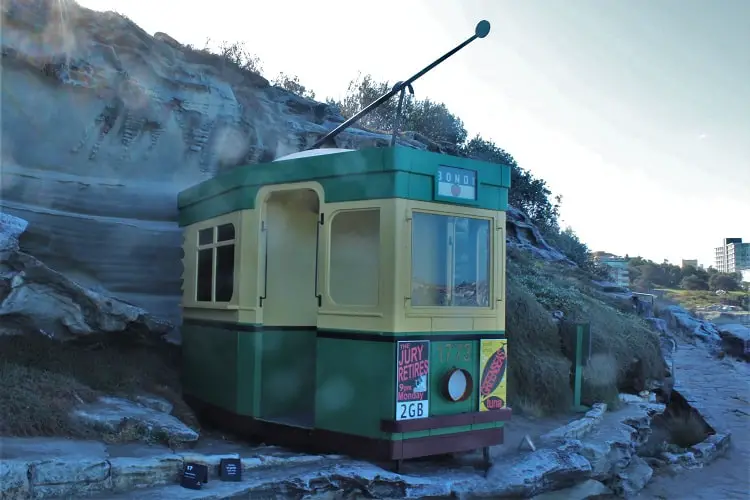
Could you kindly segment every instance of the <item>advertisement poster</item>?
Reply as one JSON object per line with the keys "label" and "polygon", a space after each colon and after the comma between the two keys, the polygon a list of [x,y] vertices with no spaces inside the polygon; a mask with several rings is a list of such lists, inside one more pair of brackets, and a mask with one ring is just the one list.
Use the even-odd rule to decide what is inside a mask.
{"label": "advertisement poster", "polygon": [[480,381],[479,406],[479,411],[489,411],[502,409],[506,407],[507,367],[507,339],[482,339],[480,343],[480,369],[481,377]]}
{"label": "advertisement poster", "polygon": [[429,362],[429,341],[398,341],[397,349],[396,421],[424,418],[428,417],[429,413],[428,388]]}

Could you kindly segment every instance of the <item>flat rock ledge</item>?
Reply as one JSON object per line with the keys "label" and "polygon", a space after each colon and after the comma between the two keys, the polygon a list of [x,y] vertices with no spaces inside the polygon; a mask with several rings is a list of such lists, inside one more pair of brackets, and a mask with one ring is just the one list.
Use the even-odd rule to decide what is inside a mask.
{"label": "flat rock ledge", "polygon": [[702,468],[725,454],[729,447],[731,442],[731,433],[713,434],[700,443],[696,444],[685,450],[677,453],[666,451],[660,454],[660,458],[662,462],[666,463],[668,468],[676,472],[683,470],[688,470]]}
{"label": "flat rock ledge", "polygon": [[[597,405],[583,417],[551,433],[535,451],[519,451],[516,455],[496,461],[487,473],[458,461],[438,465],[422,462],[406,462],[402,475],[387,471],[375,465],[340,456],[295,454],[275,447],[252,448],[223,443],[213,446],[199,444],[192,451],[176,452],[162,446],[128,445],[109,446],[98,442],[80,442],[57,439],[4,438],[0,447],[3,459],[0,463],[0,498],[9,500],[83,497],[164,500],[168,499],[287,498],[463,498],[558,498],[575,499],[614,494],[625,496],[640,490],[651,477],[651,468],[636,455],[637,445],[648,437],[652,417],[664,409],[658,405],[633,403],[613,412],[606,412],[606,405]],[[179,477],[185,462],[207,464],[211,475],[201,491],[188,490],[178,486]],[[222,482],[216,478],[221,458],[240,458],[243,470],[241,482]]]}
{"label": "flat rock ledge", "polygon": [[82,405],[72,411],[71,418],[93,429],[113,434],[125,432],[130,432],[132,436],[148,442],[156,442],[176,444],[181,443],[191,443],[198,440],[199,434],[188,427],[178,419],[170,414],[172,406],[169,402],[157,397],[148,395],[140,395],[135,398],[137,402],[122,398],[112,397],[101,397],[95,402]]}

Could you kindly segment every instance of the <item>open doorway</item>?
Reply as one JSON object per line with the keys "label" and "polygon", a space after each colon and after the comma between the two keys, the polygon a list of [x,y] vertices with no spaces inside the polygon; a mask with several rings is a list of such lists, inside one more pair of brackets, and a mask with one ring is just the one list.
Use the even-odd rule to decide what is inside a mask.
{"label": "open doorway", "polygon": [[274,191],[266,199],[262,229],[265,240],[265,287],[262,305],[264,329],[262,336],[261,398],[261,418],[290,425],[312,427],[314,420],[316,357],[316,329],[318,308],[317,271],[320,201],[316,191],[304,189]]}

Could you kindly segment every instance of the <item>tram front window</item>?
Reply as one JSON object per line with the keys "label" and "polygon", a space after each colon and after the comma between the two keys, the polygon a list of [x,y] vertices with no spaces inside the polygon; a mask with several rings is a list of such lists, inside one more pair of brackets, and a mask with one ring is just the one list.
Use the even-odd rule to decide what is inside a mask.
{"label": "tram front window", "polygon": [[490,241],[490,220],[470,217],[448,216],[415,211],[413,215],[411,301],[413,306],[430,307],[440,306],[455,307],[489,307],[491,246]]}

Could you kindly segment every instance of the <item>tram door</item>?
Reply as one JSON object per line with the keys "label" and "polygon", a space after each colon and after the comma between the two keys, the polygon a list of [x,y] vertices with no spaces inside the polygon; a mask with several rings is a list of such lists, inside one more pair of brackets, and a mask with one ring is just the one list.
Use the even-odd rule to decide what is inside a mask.
{"label": "tram door", "polygon": [[316,339],[318,304],[316,280],[317,276],[318,242],[320,231],[320,201],[317,193],[310,189],[287,189],[272,192],[266,199],[261,228],[265,249],[264,255],[265,267],[260,274],[265,284],[262,300],[263,318],[260,417],[275,422],[311,428],[314,422]]}

